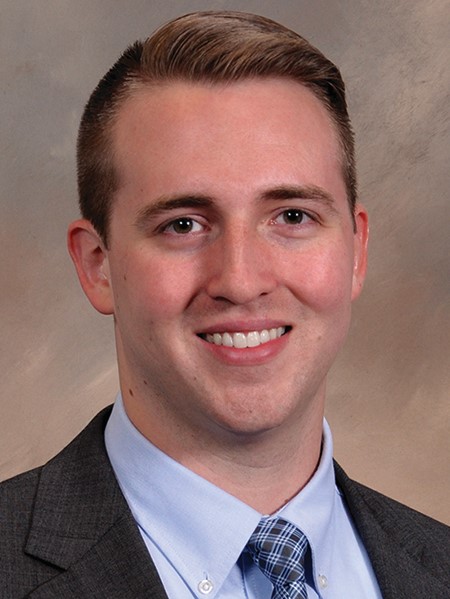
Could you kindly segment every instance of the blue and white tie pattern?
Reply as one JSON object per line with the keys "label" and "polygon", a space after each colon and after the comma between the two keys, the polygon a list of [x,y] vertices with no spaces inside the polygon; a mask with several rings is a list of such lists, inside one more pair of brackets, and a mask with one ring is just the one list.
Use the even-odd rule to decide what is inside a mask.
{"label": "blue and white tie pattern", "polygon": [[304,564],[305,556],[308,546],[308,541],[304,534],[296,527],[282,518],[263,518],[258,525],[251,537],[246,547],[254,562],[273,584],[274,588],[271,599],[307,599]]}

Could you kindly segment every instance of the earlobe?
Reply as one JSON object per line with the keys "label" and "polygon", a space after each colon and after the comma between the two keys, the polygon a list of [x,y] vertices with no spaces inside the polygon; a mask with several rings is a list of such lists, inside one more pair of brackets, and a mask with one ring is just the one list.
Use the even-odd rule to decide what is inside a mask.
{"label": "earlobe", "polygon": [[352,300],[356,299],[359,296],[362,289],[365,278],[367,265],[367,255],[369,234],[368,215],[365,209],[358,203],[355,209],[355,220],[354,247],[353,282],[352,283]]}
{"label": "earlobe", "polygon": [[68,230],[67,240],[69,253],[73,261],[82,287],[91,304],[102,314],[112,314],[114,310],[113,297],[109,273],[108,253],[100,237],[90,222],[83,219],[72,222]]}

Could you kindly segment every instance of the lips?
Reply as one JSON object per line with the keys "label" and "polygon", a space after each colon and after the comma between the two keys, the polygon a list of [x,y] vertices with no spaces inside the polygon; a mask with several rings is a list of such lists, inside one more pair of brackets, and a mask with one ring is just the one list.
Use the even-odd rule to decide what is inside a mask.
{"label": "lips", "polygon": [[209,343],[220,346],[241,349],[257,347],[271,341],[279,338],[289,331],[291,327],[287,326],[280,326],[271,328],[246,332],[236,331],[238,332],[227,332],[219,333],[219,332],[200,334],[200,337]]}

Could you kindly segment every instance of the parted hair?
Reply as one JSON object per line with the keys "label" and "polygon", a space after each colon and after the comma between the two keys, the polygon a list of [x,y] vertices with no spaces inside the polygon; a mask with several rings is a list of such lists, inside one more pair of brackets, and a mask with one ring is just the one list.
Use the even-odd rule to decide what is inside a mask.
{"label": "parted hair", "polygon": [[273,20],[257,15],[231,11],[206,11],[185,15],[169,22],[144,41],[139,41],[128,47],[95,88],[86,104],[80,124],[77,148],[77,164],[79,199],[82,216],[91,222],[107,246],[108,226],[114,194],[118,186],[118,176],[115,168],[112,132],[121,106],[138,88],[174,81],[206,83],[230,83],[246,79],[275,77],[293,80],[307,87],[325,106],[336,128],[342,150],[342,168],[350,208],[353,213],[357,195],[354,150],[354,138],[346,103],[345,86],[338,68],[317,49],[301,36]]}

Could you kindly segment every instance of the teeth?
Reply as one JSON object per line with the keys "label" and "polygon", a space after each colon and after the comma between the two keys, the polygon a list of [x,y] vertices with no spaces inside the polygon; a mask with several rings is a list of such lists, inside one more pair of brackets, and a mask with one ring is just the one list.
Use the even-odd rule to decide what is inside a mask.
{"label": "teeth", "polygon": [[265,343],[269,341],[270,339],[270,334],[268,330],[262,330],[260,333],[260,341],[261,343]]}
{"label": "teeth", "polygon": [[233,341],[232,336],[228,333],[224,333],[222,337],[222,345],[229,347],[233,347]]}
{"label": "teeth", "polygon": [[227,332],[223,333],[206,334],[206,341],[218,345],[222,345],[228,347],[232,347],[241,349],[249,347],[256,347],[269,341],[281,337],[286,331],[286,327],[279,327],[277,328],[266,329],[259,331],[252,331],[248,333],[240,332],[236,332],[231,334]]}

